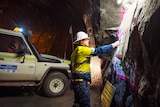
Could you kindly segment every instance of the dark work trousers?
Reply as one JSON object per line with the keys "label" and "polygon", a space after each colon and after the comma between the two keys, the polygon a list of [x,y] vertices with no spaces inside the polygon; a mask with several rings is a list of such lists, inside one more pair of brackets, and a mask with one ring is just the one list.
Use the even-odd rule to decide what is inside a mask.
{"label": "dark work trousers", "polygon": [[85,80],[81,82],[77,82],[77,81],[72,83],[72,87],[74,91],[74,97],[75,101],[74,102],[75,104],[79,104],[79,107],[90,107],[90,89],[88,83],[88,82],[89,81]]}

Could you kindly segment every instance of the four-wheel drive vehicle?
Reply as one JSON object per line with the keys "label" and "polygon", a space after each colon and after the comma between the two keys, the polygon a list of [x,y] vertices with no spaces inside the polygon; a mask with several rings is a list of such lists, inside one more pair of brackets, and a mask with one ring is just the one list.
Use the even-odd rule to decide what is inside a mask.
{"label": "four-wheel drive vehicle", "polygon": [[40,54],[38,52],[32,44],[30,40],[30,33],[26,33],[26,34],[9,30],[4,29],[0,29],[0,86],[14,86],[18,87],[23,86],[37,86],[39,90],[41,88],[44,92],[46,96],[50,97],[63,95],[65,92],[69,84],[70,72],[70,61],[59,58],[55,56]]}

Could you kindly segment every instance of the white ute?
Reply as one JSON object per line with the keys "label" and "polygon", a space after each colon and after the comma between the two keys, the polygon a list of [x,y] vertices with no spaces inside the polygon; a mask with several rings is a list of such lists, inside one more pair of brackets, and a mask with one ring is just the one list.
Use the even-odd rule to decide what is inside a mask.
{"label": "white ute", "polygon": [[15,32],[11,30],[3,29],[0,28],[0,86],[6,86],[10,87],[14,86],[18,87],[23,86],[34,86],[38,87],[38,89],[42,88],[45,94],[45,95],[49,97],[60,96],[64,94],[69,84],[70,72],[71,74],[69,63],[70,65],[70,61],[59,58],[58,57],[49,55],[41,54],[38,52],[30,41],[30,39],[31,33],[26,32],[28,33]]}

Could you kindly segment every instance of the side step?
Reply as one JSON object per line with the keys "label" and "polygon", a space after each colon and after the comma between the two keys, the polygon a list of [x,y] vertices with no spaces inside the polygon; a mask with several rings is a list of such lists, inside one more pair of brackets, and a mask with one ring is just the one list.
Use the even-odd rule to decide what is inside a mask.
{"label": "side step", "polygon": [[35,83],[35,82],[0,82],[0,86],[9,86],[7,87],[13,86],[17,87],[22,86],[37,86],[40,85]]}

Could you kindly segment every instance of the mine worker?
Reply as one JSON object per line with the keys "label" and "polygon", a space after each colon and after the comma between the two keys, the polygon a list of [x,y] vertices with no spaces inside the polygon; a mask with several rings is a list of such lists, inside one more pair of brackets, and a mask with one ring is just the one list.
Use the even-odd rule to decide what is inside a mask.
{"label": "mine worker", "polygon": [[117,41],[113,43],[108,45],[104,45],[96,48],[93,48],[89,47],[89,35],[82,31],[78,31],[76,35],[76,39],[73,43],[78,45],[72,53],[71,58],[72,76],[73,77],[72,82],[72,86],[74,93],[74,102],[73,107],[90,107],[90,89],[88,83],[89,82],[91,82],[90,65],[90,56],[92,55],[97,56],[103,53],[105,53],[111,50],[119,45],[119,41]]}
{"label": "mine worker", "polygon": [[19,40],[15,39],[13,39],[10,44],[8,48],[8,52],[12,53],[16,53],[16,52],[19,48],[20,44]]}

